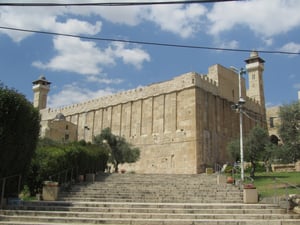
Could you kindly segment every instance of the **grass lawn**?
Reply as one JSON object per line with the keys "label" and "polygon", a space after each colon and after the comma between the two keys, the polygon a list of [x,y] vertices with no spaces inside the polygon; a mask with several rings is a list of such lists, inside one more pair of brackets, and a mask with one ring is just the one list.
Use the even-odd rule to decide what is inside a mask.
{"label": "grass lawn", "polygon": [[[276,195],[277,196],[285,195],[286,193],[286,186],[288,186],[288,194],[299,194],[300,196],[300,172],[277,172],[261,173],[257,172],[255,176],[254,184],[258,190],[259,194],[263,197],[268,197]],[[297,186],[299,188],[291,187],[293,186]],[[275,181],[275,177],[276,179],[278,181]]]}

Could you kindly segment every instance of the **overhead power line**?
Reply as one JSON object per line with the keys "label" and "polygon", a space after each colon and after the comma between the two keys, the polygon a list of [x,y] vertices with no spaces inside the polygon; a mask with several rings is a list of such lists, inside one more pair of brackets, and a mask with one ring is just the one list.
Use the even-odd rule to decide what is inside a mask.
{"label": "overhead power line", "polygon": [[239,1],[246,1],[244,0],[191,0],[183,1],[185,0],[181,0],[177,1],[137,1],[117,2],[93,2],[87,3],[89,2],[81,3],[30,3],[22,2],[24,3],[19,2],[15,3],[8,3],[10,2],[5,3],[1,2],[0,6],[32,6],[30,7],[37,6],[88,6],[127,6],[148,5],[156,5],[185,4],[189,4],[210,3],[226,2]]}
{"label": "overhead power line", "polygon": [[[98,41],[120,42],[126,43],[157,46],[170,47],[182,48],[211,50],[220,51],[243,52],[251,52],[254,50],[252,49],[235,49],[231,48],[211,47],[206,46],[186,45],[176,44],[157,42],[149,42],[143,41],[129,40],[121,39],[107,38],[93,37],[78,35],[61,33],[53,32],[41,31],[37,30],[25,29],[16,28],[0,26],[0,29],[16,31],[33,33],[49,35],[61,36],[77,38]],[[300,55],[300,52],[279,51],[259,50],[255,50],[260,53],[275,54]]]}

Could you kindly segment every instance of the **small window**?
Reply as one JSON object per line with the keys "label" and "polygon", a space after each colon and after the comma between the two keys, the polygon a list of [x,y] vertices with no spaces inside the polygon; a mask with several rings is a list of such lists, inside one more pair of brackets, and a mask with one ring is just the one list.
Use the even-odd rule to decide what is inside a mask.
{"label": "small window", "polygon": [[270,128],[274,128],[274,117],[270,117],[269,120],[269,122]]}
{"label": "small window", "polygon": [[67,126],[69,125],[66,125],[66,129],[67,131],[69,127]]}
{"label": "small window", "polygon": [[65,141],[68,141],[69,139],[69,134],[65,134]]}

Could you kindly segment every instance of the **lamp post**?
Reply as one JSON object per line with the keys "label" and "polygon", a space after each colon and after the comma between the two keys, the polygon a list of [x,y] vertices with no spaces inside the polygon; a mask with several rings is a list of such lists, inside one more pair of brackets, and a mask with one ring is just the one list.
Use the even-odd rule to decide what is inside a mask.
{"label": "lamp post", "polygon": [[86,142],[86,130],[90,130],[90,129],[86,124],[84,127],[84,139]]}
{"label": "lamp post", "polygon": [[242,95],[241,86],[241,77],[247,72],[242,68],[239,70],[234,67],[231,67],[234,71],[238,73],[239,77],[238,82],[239,80],[239,98],[238,103],[234,105],[234,109],[236,109],[238,110],[240,115],[239,116],[240,134],[240,158],[241,176],[241,180],[243,183],[244,179],[244,160],[243,141],[243,108],[242,110],[243,105],[247,102],[243,99]]}

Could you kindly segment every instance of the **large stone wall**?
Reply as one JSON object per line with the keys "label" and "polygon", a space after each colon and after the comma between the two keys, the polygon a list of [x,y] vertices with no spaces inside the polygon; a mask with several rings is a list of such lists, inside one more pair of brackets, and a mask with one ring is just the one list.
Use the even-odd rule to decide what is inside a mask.
{"label": "large stone wall", "polygon": [[[77,125],[78,140],[83,139],[90,141],[106,127],[110,127],[114,134],[122,136],[141,149],[141,158],[137,163],[128,165],[120,165],[128,171],[133,171],[141,173],[181,173],[190,174],[204,172],[206,166],[212,166],[215,162],[224,163],[229,159],[226,153],[226,145],[231,138],[238,136],[239,132],[238,114],[231,110],[231,105],[238,99],[236,95],[238,88],[238,77],[219,65],[215,65],[214,76],[206,76],[193,73],[189,73],[176,77],[169,81],[154,84],[144,87],[119,93],[114,95],[92,100],[82,103],[56,109],[45,109],[41,111],[43,121],[51,120],[59,113],[63,113],[67,120]],[[259,114],[261,108],[254,100],[248,99],[246,106],[254,113]],[[253,126],[254,122],[244,117],[245,133]],[[219,88],[220,84],[227,84],[227,87]],[[220,79],[229,73],[229,78]]]}

